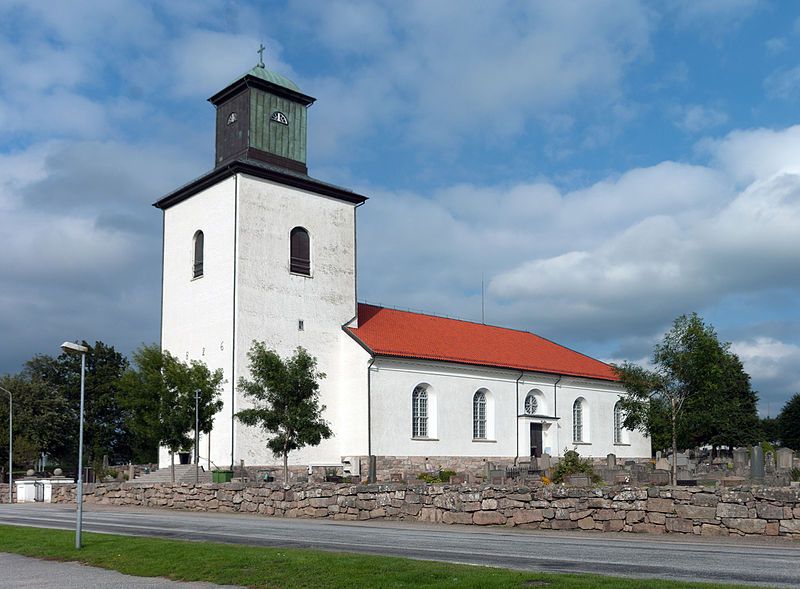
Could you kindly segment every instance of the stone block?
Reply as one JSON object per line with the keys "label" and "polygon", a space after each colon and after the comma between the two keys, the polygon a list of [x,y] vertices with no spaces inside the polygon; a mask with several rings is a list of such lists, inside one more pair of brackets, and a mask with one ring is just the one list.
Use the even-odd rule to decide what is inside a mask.
{"label": "stone block", "polygon": [[747,518],[749,514],[748,510],[746,506],[732,503],[718,503],[716,510],[716,514],[717,518]]}
{"label": "stone block", "polygon": [[674,513],[675,509],[674,502],[670,499],[647,498],[646,511],[651,512],[667,513],[669,514]]}
{"label": "stone block", "polygon": [[766,528],[765,532],[767,536],[775,536],[779,535],[780,529],[780,522],[769,522],[766,524]]}
{"label": "stone block", "polygon": [[784,508],[782,507],[761,502],[756,505],[756,513],[759,518],[768,519],[773,519],[778,520],[784,518]]}
{"label": "stone block", "polygon": [[569,519],[576,520],[576,521],[587,517],[591,515],[594,510],[581,510],[579,511],[574,511],[569,514]]}
{"label": "stone block", "polygon": [[653,524],[647,523],[638,523],[632,525],[632,532],[637,533],[664,534],[665,530],[664,526],[660,525]]}
{"label": "stone block", "polygon": [[583,530],[589,530],[595,528],[595,520],[591,517],[588,517],[578,520],[578,527]]}
{"label": "stone block", "polygon": [[607,532],[617,532],[621,531],[626,523],[621,519],[614,520],[604,521],[603,520],[601,530]]}
{"label": "stone block", "polygon": [[719,499],[716,495],[708,493],[696,493],[692,495],[691,502],[693,505],[707,507],[716,507],[719,502]]}
{"label": "stone block", "polygon": [[545,519],[540,509],[519,509],[514,512],[512,518],[515,524],[520,525],[535,522],[540,522]]}
{"label": "stone block", "polygon": [[644,520],[645,512],[643,511],[628,511],[625,518],[625,522],[628,524],[634,524],[640,522]]}
{"label": "stone block", "polygon": [[557,530],[573,529],[577,529],[578,525],[576,521],[567,519],[565,520],[557,520],[553,519],[550,523],[551,528]]}
{"label": "stone block", "polygon": [[668,532],[677,533],[693,533],[693,525],[692,520],[677,518],[667,518],[665,525]]}
{"label": "stone block", "polygon": [[665,524],[666,516],[664,513],[654,512],[649,512],[647,516],[647,521],[652,524],[663,525]]}
{"label": "stone block", "polygon": [[493,498],[488,499],[483,499],[481,503],[481,510],[496,510],[498,507],[498,501]]}
{"label": "stone block", "polygon": [[678,517],[696,521],[713,523],[717,521],[716,512],[717,514],[716,507],[689,505],[676,505],[675,510]]}
{"label": "stone block", "polygon": [[618,519],[616,517],[617,511],[610,509],[597,509],[593,515],[594,519],[597,521],[606,521],[614,519]]}
{"label": "stone block", "polygon": [[783,533],[800,534],[800,519],[794,519],[790,520],[780,520],[780,532]]}
{"label": "stone block", "polygon": [[728,536],[729,534],[728,530],[719,525],[703,523],[701,527],[701,536]]}
{"label": "stone block", "polygon": [[753,518],[723,518],[722,521],[724,525],[730,529],[737,530],[749,534],[765,534],[767,521]]}
{"label": "stone block", "polygon": [[473,523],[477,525],[505,525],[506,519],[503,515],[496,511],[478,511],[473,514]]}
{"label": "stone block", "polygon": [[448,524],[473,524],[473,515],[469,513],[446,511],[442,514],[442,522]]}

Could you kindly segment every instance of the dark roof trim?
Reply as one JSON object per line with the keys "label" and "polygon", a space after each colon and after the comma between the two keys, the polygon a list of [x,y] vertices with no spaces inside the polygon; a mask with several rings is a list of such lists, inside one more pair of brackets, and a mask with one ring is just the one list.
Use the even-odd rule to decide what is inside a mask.
{"label": "dark roof trim", "polygon": [[240,161],[234,161],[224,166],[217,168],[163,197],[152,205],[157,208],[166,209],[185,200],[207,188],[237,173],[243,173],[274,182],[330,197],[350,203],[359,204],[367,200],[365,196],[315,180],[309,177],[289,174]]}
{"label": "dark roof trim", "polygon": [[351,328],[348,326],[358,317],[354,317],[342,326],[342,330],[349,336],[365,351],[373,358],[375,358],[375,354],[357,335],[353,333]]}
{"label": "dark roof trim", "polygon": [[208,99],[215,106],[248,87],[257,88],[289,99],[300,103],[307,107],[314,103],[316,99],[312,97],[288,88],[261,79],[249,74],[248,74],[234,82]]}

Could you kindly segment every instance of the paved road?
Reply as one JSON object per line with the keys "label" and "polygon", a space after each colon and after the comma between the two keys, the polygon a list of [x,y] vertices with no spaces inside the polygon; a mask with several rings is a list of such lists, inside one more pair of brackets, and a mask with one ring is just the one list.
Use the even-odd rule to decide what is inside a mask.
{"label": "paved road", "polygon": [[121,573],[74,563],[64,563],[40,560],[17,555],[0,553],[0,571],[10,571],[13,575],[0,575],[0,588],[31,589],[40,589],[44,587],[56,587],[60,589],[84,589],[88,587],[112,587],[116,589],[223,589],[227,587],[231,589],[239,589],[238,587],[216,585],[208,583],[192,583],[176,582],[161,578],[130,576]]}
{"label": "paved road", "polygon": [[[287,546],[390,555],[420,559],[468,563],[547,572],[596,573],[612,575],[752,584],[783,587],[800,587],[800,542],[780,539],[699,539],[689,542],[673,537],[640,536],[534,531],[505,528],[481,528],[394,522],[344,522],[271,518],[234,514],[215,514],[127,508],[102,508],[91,506],[84,511],[84,529],[88,531],[270,546]],[[70,529],[74,527],[74,506],[19,504],[1,504],[0,523]]]}

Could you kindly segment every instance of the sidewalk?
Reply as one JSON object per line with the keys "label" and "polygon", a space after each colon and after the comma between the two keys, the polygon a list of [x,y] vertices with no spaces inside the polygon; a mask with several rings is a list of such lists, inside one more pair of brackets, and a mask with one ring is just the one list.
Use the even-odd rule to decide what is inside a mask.
{"label": "sidewalk", "polygon": [[141,577],[125,575],[118,572],[69,562],[60,562],[40,560],[12,554],[0,553],[0,571],[5,572],[0,578],[0,588],[39,588],[47,586],[57,587],[61,589],[85,589],[86,587],[124,589],[154,589],[158,588],[191,589],[240,589],[233,586],[224,586],[207,583],[196,583],[178,582],[156,577]]}

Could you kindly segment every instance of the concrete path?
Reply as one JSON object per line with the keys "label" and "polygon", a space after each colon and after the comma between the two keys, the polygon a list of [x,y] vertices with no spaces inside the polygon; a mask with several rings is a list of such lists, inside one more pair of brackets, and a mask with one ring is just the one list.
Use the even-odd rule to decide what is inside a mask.
{"label": "concrete path", "polygon": [[[44,587],[52,587],[60,589],[83,589],[87,587],[125,589],[219,589],[223,586],[206,583],[192,583],[176,582],[156,577],[141,577],[126,575],[117,572],[75,563],[66,563],[40,560],[12,554],[0,553],[0,571],[5,572],[0,577],[0,588],[23,588],[40,589]],[[230,589],[240,589],[232,586],[224,586]]]}
{"label": "concrete path", "polygon": [[[302,547],[336,551],[391,555],[419,559],[476,564],[546,572],[593,573],[610,575],[785,587],[800,587],[800,542],[781,538],[717,538],[538,531],[501,527],[487,528],[384,521],[350,522],[272,518],[242,514],[201,513],[153,509],[88,506],[84,512],[84,529],[88,531],[269,546]],[[0,508],[0,523],[67,529],[74,529],[75,506],[36,504],[2,504]]]}

